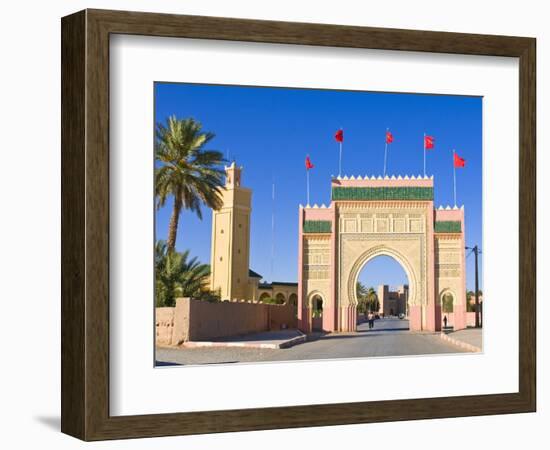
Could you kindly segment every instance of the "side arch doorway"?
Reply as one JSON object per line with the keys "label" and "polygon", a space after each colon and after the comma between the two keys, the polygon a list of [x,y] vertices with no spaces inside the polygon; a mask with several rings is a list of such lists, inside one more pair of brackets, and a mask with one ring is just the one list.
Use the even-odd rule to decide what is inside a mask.
{"label": "side arch doorway", "polygon": [[297,317],[298,309],[298,298],[297,294],[293,293],[289,296],[288,300],[288,304],[292,305],[294,312],[295,317]]}
{"label": "side arch doorway", "polygon": [[289,295],[288,302],[288,303],[296,307],[297,307],[298,301],[298,299],[297,294],[293,293]]}
{"label": "side arch doorway", "polygon": [[453,329],[455,322],[454,312],[455,306],[456,301],[454,292],[449,289],[445,289],[440,293],[438,301],[438,307],[440,319],[440,326],[442,330],[449,329]]}
{"label": "side arch doorway", "polygon": [[308,303],[310,326],[311,331],[323,331],[323,316],[324,300],[322,296],[316,292],[310,294]]}

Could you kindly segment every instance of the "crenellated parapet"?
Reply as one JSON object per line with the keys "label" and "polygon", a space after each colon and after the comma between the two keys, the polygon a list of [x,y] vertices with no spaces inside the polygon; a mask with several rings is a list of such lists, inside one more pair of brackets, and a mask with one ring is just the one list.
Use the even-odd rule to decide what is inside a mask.
{"label": "crenellated parapet", "polygon": [[455,206],[454,207],[446,206],[447,207],[439,206],[434,212],[434,233],[462,233],[464,230],[464,206],[459,207]]}
{"label": "crenellated parapet", "polygon": [[410,175],[412,176],[407,175],[403,176],[399,175],[396,177],[395,175],[389,176],[373,176],[375,175],[367,176],[369,175],[361,176],[362,175],[356,176],[346,176],[342,176],[332,177],[332,182],[346,183],[361,182],[372,182],[374,181],[379,182],[408,181],[412,180],[416,181],[421,180],[432,180],[433,185],[433,176],[421,175]]}
{"label": "crenellated parapet", "polygon": [[332,201],[397,201],[401,200],[408,201],[433,201],[433,177],[398,176],[386,177],[345,177],[341,178],[333,178],[331,181],[331,197]]}

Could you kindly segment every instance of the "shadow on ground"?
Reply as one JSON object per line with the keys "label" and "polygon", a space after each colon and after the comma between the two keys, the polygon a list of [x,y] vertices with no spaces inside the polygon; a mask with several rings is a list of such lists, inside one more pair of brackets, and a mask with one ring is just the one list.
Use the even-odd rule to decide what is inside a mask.
{"label": "shadow on ground", "polygon": [[208,339],[209,341],[216,342],[242,342],[257,341],[255,342],[267,341],[286,340],[301,336],[301,334],[298,330],[294,329],[288,329],[284,330],[278,330],[240,335],[216,338]]}
{"label": "shadow on ground", "polygon": [[[155,367],[161,367],[178,366],[182,366],[186,364],[184,364],[172,362],[162,361],[155,361]],[[226,364],[232,364],[241,362],[239,361],[221,361],[219,362],[202,362],[197,364],[202,365],[207,365]]]}
{"label": "shadow on ground", "polygon": [[37,416],[33,418],[46,427],[56,431],[60,431],[61,429],[61,420],[60,416]]}
{"label": "shadow on ground", "polygon": [[361,330],[357,330],[351,334],[344,334],[325,332],[313,332],[307,335],[307,341],[312,342],[317,341],[321,339],[341,339],[364,338],[370,335],[374,337],[390,332],[407,332],[411,331],[407,328],[385,328],[377,329],[376,327],[372,329]]}
{"label": "shadow on ground", "polygon": [[400,327],[393,328],[389,328],[377,329],[375,326],[373,329],[361,330],[357,330],[356,333],[367,333],[378,332],[376,333],[385,332],[405,331],[407,332],[410,331],[409,328],[398,328]]}
{"label": "shadow on ground", "polygon": [[181,364],[171,362],[159,361],[155,361],[155,367],[172,366],[177,366]]}

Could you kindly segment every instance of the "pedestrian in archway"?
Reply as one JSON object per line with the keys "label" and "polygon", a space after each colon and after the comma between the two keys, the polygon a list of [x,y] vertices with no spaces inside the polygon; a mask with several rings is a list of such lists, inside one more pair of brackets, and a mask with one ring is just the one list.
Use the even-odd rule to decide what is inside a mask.
{"label": "pedestrian in archway", "polygon": [[447,328],[447,324],[448,320],[446,314],[443,319],[444,327],[445,328]]}
{"label": "pedestrian in archway", "polygon": [[374,325],[374,313],[371,311],[370,311],[367,316],[368,320],[369,329],[373,329]]}

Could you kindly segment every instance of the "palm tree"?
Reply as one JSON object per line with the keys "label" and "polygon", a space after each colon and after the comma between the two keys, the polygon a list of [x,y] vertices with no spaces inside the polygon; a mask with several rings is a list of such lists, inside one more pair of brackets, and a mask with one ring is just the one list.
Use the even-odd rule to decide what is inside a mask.
{"label": "palm tree", "polygon": [[367,311],[367,289],[365,285],[359,281],[358,281],[356,285],[356,291],[358,302],[358,311],[362,313],[366,313]]}
{"label": "palm tree", "polygon": [[205,150],[204,148],[214,137],[214,133],[202,132],[202,125],[198,122],[191,118],[179,120],[174,115],[167,119],[166,125],[158,123],[156,127],[155,158],[160,164],[155,171],[155,194],[157,198],[157,209],[165,205],[166,200],[171,195],[174,199],[173,208],[169,224],[167,247],[172,252],[175,248],[179,218],[182,209],[188,209],[196,213],[198,217],[202,219],[201,203],[210,208],[217,209],[222,205],[221,191],[223,184],[224,172],[220,166],[223,161],[223,154],[215,150]]}
{"label": "palm tree", "polygon": [[155,248],[155,272],[156,280],[155,293],[157,306],[174,306],[176,297],[188,297],[201,298],[206,291],[204,285],[210,274],[210,269],[209,265],[199,263],[196,257],[189,259],[189,249],[182,253],[169,250],[165,241],[157,241]]}
{"label": "palm tree", "polygon": [[367,289],[366,296],[366,300],[368,307],[369,310],[374,312],[378,312],[380,307],[377,294],[374,288],[372,287],[371,287]]}
{"label": "palm tree", "polygon": [[358,310],[361,312],[366,312],[370,311],[374,312],[378,312],[379,308],[379,303],[377,294],[375,289],[372,287],[367,288],[364,284],[358,281],[356,287],[357,291],[358,305]]}
{"label": "palm tree", "polygon": [[362,282],[358,281],[356,286],[357,294],[358,298],[365,298],[365,297],[367,293],[367,289],[365,285]]}

